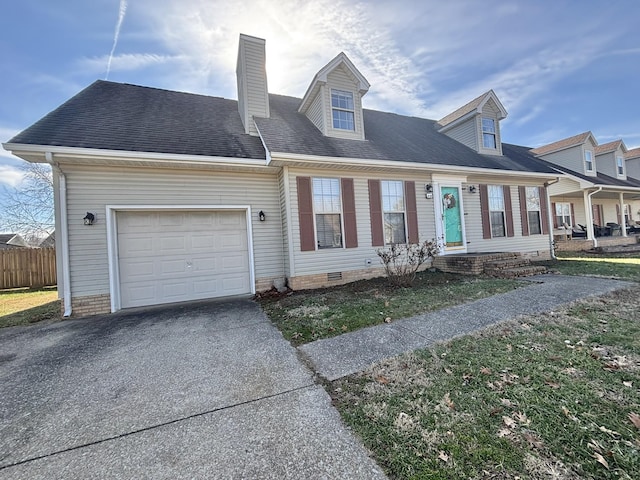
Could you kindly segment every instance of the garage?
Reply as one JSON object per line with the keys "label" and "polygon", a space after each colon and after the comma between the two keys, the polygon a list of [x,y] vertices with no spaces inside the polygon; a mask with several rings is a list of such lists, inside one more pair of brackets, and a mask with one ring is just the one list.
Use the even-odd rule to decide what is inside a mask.
{"label": "garage", "polygon": [[252,293],[249,247],[246,216],[246,211],[221,211],[195,210],[189,211],[118,211],[116,215],[119,282],[121,308],[135,307]]}

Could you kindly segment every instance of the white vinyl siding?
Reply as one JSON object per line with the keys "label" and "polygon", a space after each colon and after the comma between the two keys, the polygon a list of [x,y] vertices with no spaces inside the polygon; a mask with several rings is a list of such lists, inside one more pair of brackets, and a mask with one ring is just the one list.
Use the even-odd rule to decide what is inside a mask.
{"label": "white vinyl siding", "polygon": [[626,180],[627,175],[624,157],[621,149],[615,150],[617,151],[596,155],[596,159],[597,169],[599,173],[603,173],[612,177],[615,178]]}
{"label": "white vinyl siding", "polygon": [[238,57],[238,73],[237,77],[239,97],[239,111],[247,132],[253,135],[258,134],[251,116],[269,118],[269,104],[267,82],[265,70],[266,54],[263,40],[241,36]]}
{"label": "white vinyl siding", "polygon": [[325,133],[325,128],[323,110],[322,93],[324,89],[321,89],[311,104],[306,114],[307,116],[312,122],[321,132]]}
{"label": "white vinyl siding", "polygon": [[[289,175],[289,186],[291,193],[291,224],[293,235],[293,249],[295,268],[295,276],[299,276],[332,272],[359,270],[382,267],[376,252],[377,247],[372,247],[369,201],[368,179],[385,180],[414,180],[416,184],[416,198],[418,217],[418,224],[420,240],[430,240],[435,238],[435,218],[433,208],[433,199],[427,200],[424,194],[424,185],[432,183],[430,175],[410,174],[402,175],[388,174],[381,177],[379,173],[370,173],[359,171],[337,170],[319,170],[301,169],[291,167]],[[334,248],[303,252],[300,246],[299,221],[298,213],[296,176],[350,178],[354,179],[354,193],[357,225],[358,247],[345,249]],[[371,265],[367,266],[367,260],[371,260]]]}
{"label": "white vinyl siding", "polygon": [[[514,237],[499,237],[487,239],[483,238],[479,192],[469,193],[467,189],[462,191],[464,203],[466,241],[468,253],[494,252],[498,251],[505,252],[521,252],[533,255],[549,255],[549,239],[547,235],[536,235],[522,236],[522,226],[519,195],[517,186],[542,186],[545,180],[536,181],[531,179],[515,178],[510,185],[511,198],[513,217]],[[507,185],[505,177],[472,177],[467,177],[467,184],[476,185],[483,183],[498,185]]]}
{"label": "white vinyl siding", "polygon": [[542,159],[558,165],[563,166],[576,172],[582,172],[585,170],[584,165],[584,155],[582,145],[578,145],[561,151],[541,156]]}
{"label": "white vinyl siding", "polygon": [[280,205],[280,212],[282,224],[282,242],[284,266],[284,272],[285,276],[290,275],[291,270],[290,259],[289,242],[287,210],[288,201],[287,196],[287,188],[285,188],[286,174],[287,169],[283,168],[279,173],[278,178]]}
{"label": "white vinyl siding", "polygon": [[[69,231],[69,241],[72,293],[74,297],[109,293],[109,280],[105,215],[105,205],[124,205],[250,205],[252,209],[255,273],[256,282],[266,278],[279,279],[284,278],[283,237],[277,173],[269,174],[190,170],[152,169],[148,167],[138,168],[87,166],[63,166],[67,179]],[[89,227],[83,225],[82,219],[88,210],[97,216],[95,224]],[[266,213],[267,219],[264,223],[257,221],[257,213],[261,210]]]}
{"label": "white vinyl siding", "polygon": [[446,135],[474,150],[478,150],[478,141],[476,125],[476,119],[473,118],[456,126],[445,132]]}

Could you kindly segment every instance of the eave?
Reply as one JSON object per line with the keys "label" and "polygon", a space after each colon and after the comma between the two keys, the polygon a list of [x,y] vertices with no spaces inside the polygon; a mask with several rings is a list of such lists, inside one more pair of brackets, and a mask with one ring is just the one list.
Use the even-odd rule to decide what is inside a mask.
{"label": "eave", "polygon": [[350,169],[376,171],[383,170],[394,170],[424,172],[445,172],[455,174],[479,174],[497,176],[513,176],[535,178],[554,179],[562,175],[558,173],[544,173],[461,166],[438,164],[369,159],[363,159],[295,154],[279,152],[271,152],[271,165],[278,166],[295,166],[307,168],[338,169]]}

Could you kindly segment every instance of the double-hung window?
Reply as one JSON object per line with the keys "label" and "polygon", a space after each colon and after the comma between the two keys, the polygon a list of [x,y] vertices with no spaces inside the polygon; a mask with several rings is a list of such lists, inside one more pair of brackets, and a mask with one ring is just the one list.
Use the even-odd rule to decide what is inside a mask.
{"label": "double-hung window", "polygon": [[571,203],[557,202],[555,205],[555,215],[556,219],[555,223],[558,227],[565,226],[572,227],[571,210]]}
{"label": "double-hung window", "polygon": [[619,156],[617,158],[617,173],[619,176],[623,176],[624,174],[624,161],[623,157]]}
{"label": "double-hung window", "polygon": [[482,118],[482,127],[483,147],[485,148],[496,149],[497,147],[496,131],[495,120],[490,118]]}
{"label": "double-hung window", "polygon": [[488,195],[488,201],[490,217],[491,231],[492,237],[506,237],[505,214],[505,207],[503,187],[498,185],[488,185],[487,189]]}
{"label": "double-hung window", "polygon": [[339,179],[322,178],[313,178],[313,202],[316,226],[316,236],[318,249],[334,248],[339,248],[343,246],[342,237],[342,211],[340,187],[340,183]]}
{"label": "double-hung window", "polygon": [[585,167],[587,171],[593,171],[593,155],[591,151],[587,150],[585,150]]}
{"label": "double-hung window", "polygon": [[401,244],[406,243],[405,212],[404,190],[402,181],[381,181],[382,207],[384,219],[384,230],[385,244]]}
{"label": "double-hung window", "polygon": [[332,117],[334,129],[348,130],[355,131],[354,114],[354,102],[353,93],[345,91],[332,89],[331,92]]}
{"label": "double-hung window", "polygon": [[539,187],[526,187],[526,202],[528,222],[529,232],[531,234],[542,234],[541,223],[540,193]]}

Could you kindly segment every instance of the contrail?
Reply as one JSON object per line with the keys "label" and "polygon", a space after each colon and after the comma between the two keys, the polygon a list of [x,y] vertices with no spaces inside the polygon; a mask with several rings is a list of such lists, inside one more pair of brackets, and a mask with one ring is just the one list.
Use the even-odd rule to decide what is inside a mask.
{"label": "contrail", "polygon": [[119,14],[115,29],[113,45],[109,55],[106,73],[105,80],[107,80],[109,75],[112,61],[119,37],[120,31],[126,13],[128,2],[127,4],[127,0],[120,0]]}

